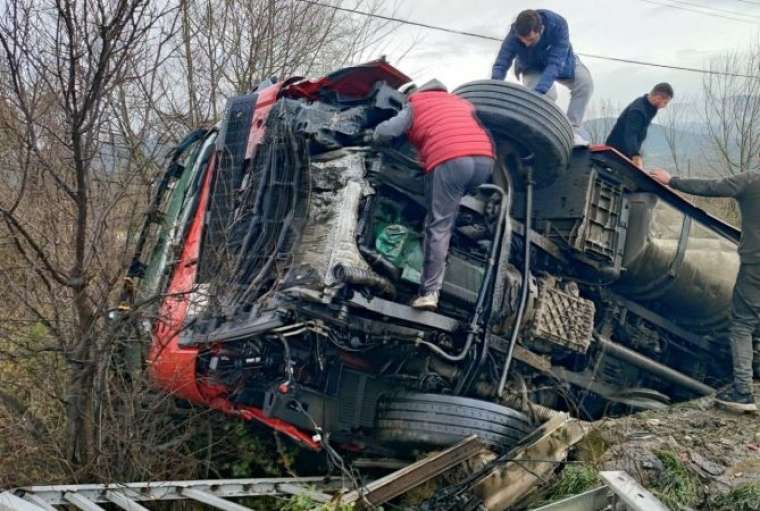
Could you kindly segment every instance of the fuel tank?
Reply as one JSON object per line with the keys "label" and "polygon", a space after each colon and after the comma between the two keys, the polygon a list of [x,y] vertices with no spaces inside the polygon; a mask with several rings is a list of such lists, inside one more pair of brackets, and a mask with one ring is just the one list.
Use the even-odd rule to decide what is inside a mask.
{"label": "fuel tank", "polygon": [[729,316],[732,291],[739,268],[739,258],[735,245],[717,236],[677,210],[657,199],[652,193],[637,193],[629,196],[629,220],[623,262],[624,270],[616,286],[619,293],[635,301],[646,304],[669,319],[694,332],[708,334],[724,328]]}

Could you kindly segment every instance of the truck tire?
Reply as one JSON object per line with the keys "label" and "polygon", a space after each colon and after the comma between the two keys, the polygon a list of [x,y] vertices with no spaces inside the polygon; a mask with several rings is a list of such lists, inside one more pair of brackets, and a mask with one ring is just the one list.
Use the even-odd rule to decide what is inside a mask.
{"label": "truck tire", "polygon": [[537,187],[548,186],[568,167],[573,146],[574,136],[571,124],[560,108],[552,101],[532,91],[521,85],[497,80],[480,80],[467,83],[457,88],[454,93],[471,102],[475,107],[478,117],[494,138],[497,144],[503,140],[508,141],[517,146],[522,154],[534,154],[535,159],[533,176]]}
{"label": "truck tire", "polygon": [[384,397],[379,401],[376,425],[376,434],[379,440],[388,444],[406,446],[443,447],[452,445],[473,434],[478,435],[486,445],[500,449],[510,449],[534,429],[528,417],[513,409],[493,403],[470,398],[435,394],[415,393],[403,393]]}

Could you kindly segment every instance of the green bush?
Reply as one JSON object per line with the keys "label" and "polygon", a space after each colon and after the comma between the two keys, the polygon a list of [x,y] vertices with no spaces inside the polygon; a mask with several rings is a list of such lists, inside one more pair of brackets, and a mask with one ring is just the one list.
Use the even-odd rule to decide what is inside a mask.
{"label": "green bush", "polygon": [[568,464],[562,471],[559,479],[555,484],[551,486],[546,495],[546,501],[555,501],[570,496],[580,494],[601,484],[597,470],[592,465],[578,464]]}
{"label": "green bush", "polygon": [[700,486],[698,478],[681,462],[676,454],[670,451],[657,451],[656,455],[663,464],[663,470],[650,489],[665,505],[674,510],[680,510],[682,506],[695,506],[700,500],[699,490]]}
{"label": "green bush", "polygon": [[735,488],[728,493],[720,496],[715,499],[709,508],[713,511],[760,511],[760,483],[746,483]]}

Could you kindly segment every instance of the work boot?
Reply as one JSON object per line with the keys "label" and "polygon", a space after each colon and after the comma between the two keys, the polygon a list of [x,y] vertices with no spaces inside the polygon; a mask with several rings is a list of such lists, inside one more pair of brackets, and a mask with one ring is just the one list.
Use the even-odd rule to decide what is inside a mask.
{"label": "work boot", "polygon": [[715,399],[717,405],[724,408],[729,411],[736,413],[755,412],[758,410],[752,394],[745,394],[737,392],[734,386],[732,384],[731,386],[718,393]]}
{"label": "work boot", "polygon": [[436,309],[438,305],[439,295],[439,291],[433,291],[417,297],[412,301],[411,306],[416,309],[432,311]]}

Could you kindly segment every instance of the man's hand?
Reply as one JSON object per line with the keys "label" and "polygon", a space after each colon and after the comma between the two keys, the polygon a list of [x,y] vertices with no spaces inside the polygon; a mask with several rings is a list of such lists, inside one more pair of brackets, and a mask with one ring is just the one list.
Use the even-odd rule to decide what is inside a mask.
{"label": "man's hand", "polygon": [[643,169],[643,161],[641,156],[640,155],[636,155],[631,158],[631,161],[638,167],[642,169]]}
{"label": "man's hand", "polygon": [[671,175],[666,171],[661,169],[657,169],[649,172],[650,177],[651,177],[661,184],[665,185],[669,185],[671,180]]}

